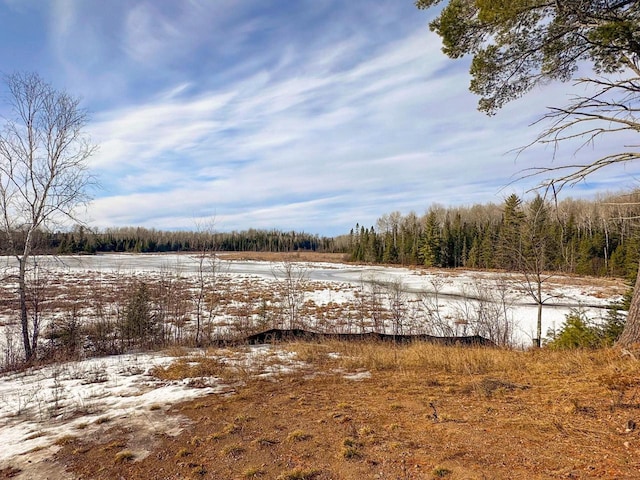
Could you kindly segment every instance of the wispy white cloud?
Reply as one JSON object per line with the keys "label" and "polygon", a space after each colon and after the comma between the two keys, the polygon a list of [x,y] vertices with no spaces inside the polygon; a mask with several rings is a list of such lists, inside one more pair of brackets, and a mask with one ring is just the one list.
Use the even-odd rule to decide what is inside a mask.
{"label": "wispy white cloud", "polygon": [[[522,168],[550,161],[553,152],[536,147],[517,157],[511,150],[532,141],[537,129],[527,127],[544,112],[544,106],[566,101],[567,85],[552,85],[531,94],[490,118],[475,110],[477,99],[468,92],[468,61],[450,61],[440,51],[440,40],[428,30],[425,13],[395,1],[367,2],[204,1],[114,1],[109,8],[94,0],[57,0],[50,5],[51,66],[71,91],[84,97],[94,117],[88,130],[101,149],[91,161],[104,186],[88,210],[88,217],[97,226],[136,225],[163,228],[194,228],[196,219],[216,215],[217,228],[279,227],[326,233],[344,233],[356,222],[373,225],[377,217],[392,210],[424,212],[432,201],[450,205],[502,200],[504,188]],[[620,178],[633,178],[633,171],[621,170],[603,182],[620,182]],[[512,186],[521,194],[534,184],[531,180]],[[565,160],[570,147],[555,162]]]}
{"label": "wispy white cloud", "polygon": [[134,61],[144,63],[152,66],[164,61],[171,52],[182,43],[182,39],[188,36],[190,32],[183,30],[184,26],[167,17],[157,10],[153,3],[142,2],[133,5],[127,14],[124,29],[124,38],[123,47],[125,51]]}

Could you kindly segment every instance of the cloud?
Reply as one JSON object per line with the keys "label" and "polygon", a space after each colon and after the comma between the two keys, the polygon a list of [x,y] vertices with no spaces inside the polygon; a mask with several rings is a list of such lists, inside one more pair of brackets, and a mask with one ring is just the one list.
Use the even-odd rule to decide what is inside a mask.
{"label": "cloud", "polygon": [[[278,227],[324,233],[344,233],[357,222],[368,225],[383,214],[394,210],[424,212],[432,202],[454,205],[503,200],[504,189],[523,168],[551,162],[553,150],[535,147],[517,156],[512,150],[533,140],[538,127],[529,127],[544,111],[544,105],[566,102],[567,84],[553,84],[513,102],[491,118],[476,111],[477,98],[468,92],[469,60],[450,61],[440,52],[441,40],[427,29],[429,14],[395,1],[365,2],[193,1],[113,1],[108,8],[95,1],[57,0],[50,5],[49,29],[52,58],[51,71],[57,72],[69,90],[85,98],[93,117],[88,131],[101,148],[90,162],[104,186],[90,207],[88,216],[97,226],[138,225],[160,228],[194,228],[194,219],[215,215],[219,228]],[[554,162],[583,159],[615,146],[609,139],[592,152],[582,151],[574,156],[571,146],[564,147]],[[633,178],[633,170],[620,170],[602,182]],[[521,194],[536,183],[530,179],[514,186]]]}
{"label": "cloud", "polygon": [[126,52],[134,61],[148,63],[152,65],[156,64],[161,57],[166,54],[166,46],[177,42],[182,35],[180,29],[156,10],[152,4],[142,2],[133,6],[127,15],[125,23],[125,38],[124,47]]}
{"label": "cloud", "polygon": [[[423,211],[440,191],[461,191],[455,184],[469,182],[501,161],[497,158],[470,163],[467,156],[449,152],[454,148],[461,153],[477,151],[478,144],[491,141],[488,126],[461,125],[469,118],[465,111],[472,97],[450,90],[451,79],[465,76],[460,69],[454,69],[447,79],[436,76],[446,60],[427,62],[421,49],[425,32],[419,31],[380,49],[375,55],[345,62],[345,55],[337,55],[331,60],[324,56],[327,47],[309,53],[306,62],[295,67],[302,75],[259,71],[236,83],[188,98],[189,88],[181,84],[149,102],[101,114],[92,128],[93,137],[104,139],[103,146],[94,163],[105,175],[120,179],[110,188],[117,196],[98,200],[94,208],[103,223],[179,222],[183,227],[202,211],[215,211],[224,224],[237,225],[250,218],[254,227],[269,224],[292,228],[299,224],[311,228],[310,220],[320,217],[317,205],[332,206],[326,199],[349,198],[338,206],[351,212],[353,224],[359,217],[384,214],[384,204]],[[448,104],[446,123],[438,105],[433,98]],[[326,219],[322,228],[340,229],[333,219]],[[479,196],[468,192],[460,198],[470,201]],[[179,211],[188,212],[180,222]],[[152,190],[142,194],[143,185]],[[355,41],[351,50],[358,51]]]}

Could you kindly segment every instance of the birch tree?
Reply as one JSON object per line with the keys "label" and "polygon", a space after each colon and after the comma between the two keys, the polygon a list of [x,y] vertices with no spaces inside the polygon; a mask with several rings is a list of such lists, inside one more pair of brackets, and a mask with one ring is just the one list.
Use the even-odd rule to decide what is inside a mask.
{"label": "birch tree", "polygon": [[80,106],[79,100],[61,91],[55,89],[35,73],[16,73],[6,76],[5,81],[8,92],[8,111],[0,137],[0,230],[3,235],[6,251],[17,260],[17,271],[14,276],[17,282],[17,292],[22,338],[26,361],[31,360],[35,356],[39,332],[39,325],[30,325],[27,274],[32,265],[36,237],[39,232],[67,219],[76,222],[75,209],[88,200],[87,189],[93,179],[88,172],[87,161],[95,150],[84,131],[87,121],[87,114]]}

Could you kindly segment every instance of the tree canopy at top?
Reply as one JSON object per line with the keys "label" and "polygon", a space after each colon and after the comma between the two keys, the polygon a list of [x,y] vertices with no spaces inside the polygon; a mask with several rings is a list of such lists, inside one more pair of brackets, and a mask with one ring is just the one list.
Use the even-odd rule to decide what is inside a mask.
{"label": "tree canopy at top", "polygon": [[[507,102],[521,96],[537,84],[549,80],[567,81],[574,75],[581,61],[591,62],[596,74],[612,74],[630,69],[640,77],[640,2],[632,0],[450,0],[429,27],[443,38],[443,52],[453,59],[472,54],[470,90],[480,96],[479,110],[492,114]],[[417,8],[426,9],[438,5],[443,0],[416,0]],[[634,92],[638,93],[640,85],[636,83]]]}

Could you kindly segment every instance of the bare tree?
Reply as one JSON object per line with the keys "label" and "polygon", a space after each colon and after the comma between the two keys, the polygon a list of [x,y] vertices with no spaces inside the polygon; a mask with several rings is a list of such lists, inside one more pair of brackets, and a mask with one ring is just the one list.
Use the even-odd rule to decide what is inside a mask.
{"label": "bare tree", "polygon": [[48,289],[50,281],[45,269],[34,259],[32,266],[26,273],[25,283],[26,287],[25,297],[27,305],[28,319],[27,323],[30,329],[30,340],[32,350],[35,350],[37,346],[42,323],[43,304],[46,300],[46,293]]}
{"label": "bare tree", "polygon": [[404,285],[401,279],[397,278],[389,282],[385,286],[387,299],[389,307],[389,312],[392,323],[392,331],[393,335],[403,335],[405,323],[407,322],[408,310],[408,300]]}
{"label": "bare tree", "polygon": [[640,129],[638,98],[640,93],[640,60],[629,61],[626,79],[602,78],[581,78],[576,80],[575,84],[590,90],[591,94],[584,96],[574,96],[565,107],[553,107],[539,122],[547,121],[551,124],[541,132],[535,140],[521,150],[537,143],[551,144],[557,153],[561,141],[580,141],[578,149],[593,145],[602,136],[612,137],[618,134],[626,150],[611,153],[585,162],[528,169],[530,175],[552,175],[541,183],[543,187],[550,188],[557,194],[563,187],[575,185],[594,173],[603,168],[640,159],[640,152],[633,150],[638,146],[626,144]]}
{"label": "bare tree", "polygon": [[301,317],[301,310],[303,306],[308,283],[308,274],[307,267],[303,264],[299,264],[294,262],[289,259],[285,259],[280,265],[272,269],[272,273],[279,286],[281,298],[281,307],[288,322],[288,328],[292,329],[304,327],[304,323]]}
{"label": "bare tree", "polygon": [[497,278],[489,283],[476,279],[473,285],[476,309],[475,322],[475,334],[479,334],[495,343],[496,345],[505,346],[513,345],[514,335],[514,319],[512,313],[513,299],[510,293],[511,285],[502,278]]}
{"label": "bare tree", "polygon": [[385,282],[374,274],[363,275],[360,280],[360,285],[357,292],[356,301],[360,327],[360,332],[364,334],[368,328],[377,333],[385,333],[385,321],[388,316],[388,312],[385,306]]}
{"label": "bare tree", "polygon": [[541,347],[543,305],[556,296],[545,293],[544,285],[555,275],[551,272],[549,257],[550,251],[553,247],[548,229],[548,207],[542,198],[538,195],[531,202],[528,208],[527,222],[523,229],[523,243],[522,248],[518,249],[520,258],[519,263],[521,272],[524,278],[523,286],[528,295],[534,300],[537,306],[536,337],[535,342],[537,347]]}
{"label": "bare tree", "polygon": [[197,231],[201,242],[199,251],[196,257],[197,264],[195,289],[194,294],[194,302],[196,310],[196,321],[195,344],[200,347],[203,342],[203,333],[206,333],[207,341],[210,342],[213,331],[213,321],[218,301],[216,292],[222,267],[222,263],[216,254],[214,241],[215,237],[215,219],[212,218],[198,225]]}
{"label": "bare tree", "polygon": [[445,282],[441,277],[435,276],[429,282],[432,288],[428,291],[419,292],[419,300],[420,308],[425,318],[426,322],[425,328],[427,333],[430,334],[445,336],[453,336],[455,332],[452,324],[450,320],[447,316],[440,302],[440,294],[443,288]]}
{"label": "bare tree", "polygon": [[79,107],[79,101],[66,93],[56,90],[36,74],[28,73],[16,73],[6,77],[11,118],[7,118],[0,136],[0,229],[5,238],[8,252],[16,258],[18,265],[16,274],[22,336],[26,360],[30,360],[34,357],[38,330],[29,328],[29,307],[27,297],[27,275],[34,252],[36,232],[49,228],[52,224],[66,220],[77,220],[74,213],[77,207],[88,200],[87,189],[93,179],[87,169],[87,160],[96,150],[83,131],[87,121],[86,112]]}

